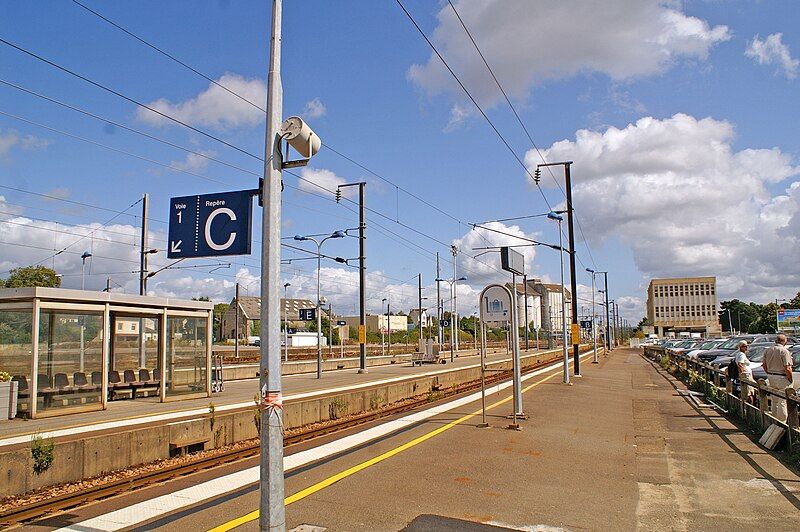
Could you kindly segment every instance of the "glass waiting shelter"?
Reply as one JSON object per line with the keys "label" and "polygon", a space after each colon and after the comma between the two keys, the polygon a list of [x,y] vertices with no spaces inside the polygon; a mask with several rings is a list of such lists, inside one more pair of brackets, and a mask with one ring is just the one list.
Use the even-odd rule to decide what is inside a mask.
{"label": "glass waiting shelter", "polygon": [[108,401],[135,400],[165,401],[210,396],[211,333],[213,304],[209,302],[56,288],[29,288],[0,289],[0,372],[7,372],[18,385],[18,415],[31,418],[59,415],[80,411],[105,409]]}

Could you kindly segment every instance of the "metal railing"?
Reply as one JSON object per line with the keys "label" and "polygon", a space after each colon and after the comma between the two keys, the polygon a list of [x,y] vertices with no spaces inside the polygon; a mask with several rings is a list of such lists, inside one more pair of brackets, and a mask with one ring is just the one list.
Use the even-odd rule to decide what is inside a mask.
{"label": "metal railing", "polygon": [[[727,368],[722,368],[679,354],[672,353],[667,349],[657,346],[644,346],[644,355],[657,362],[666,369],[675,364],[675,376],[689,384],[689,389],[703,393],[711,400],[752,427],[762,432],[772,424],[776,424],[784,428],[789,450],[796,445],[800,445],[800,425],[798,418],[800,411],[800,398],[791,386],[783,390],[769,386],[763,378],[755,381],[741,377],[737,379],[727,378]],[[769,411],[769,403],[779,399],[786,401],[788,415],[786,421],[777,420]],[[738,394],[734,388],[734,380],[739,383]],[[753,396],[748,393],[748,388],[755,392]]]}

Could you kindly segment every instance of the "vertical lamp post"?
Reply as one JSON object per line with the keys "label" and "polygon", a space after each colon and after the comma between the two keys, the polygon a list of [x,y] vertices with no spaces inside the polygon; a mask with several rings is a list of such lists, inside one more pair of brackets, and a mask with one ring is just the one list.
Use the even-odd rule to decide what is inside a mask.
{"label": "vertical lamp post", "polygon": [[[385,327],[381,327],[381,338],[382,354],[384,357],[386,353],[385,344],[386,346],[385,335]],[[383,303],[387,302],[387,298],[382,298],[381,302],[383,306]],[[388,304],[387,306],[387,322],[388,320]]]}
{"label": "vertical lamp post", "polygon": [[779,314],[781,307],[779,306],[779,302],[785,302],[788,300],[784,299],[777,299],[776,297],[775,301],[776,305],[776,333],[780,332],[779,328],[780,324],[779,318]]}
{"label": "vertical lamp post", "polygon": [[445,279],[436,278],[436,282],[446,282],[449,284],[451,292],[451,342],[450,340],[451,363],[454,362],[455,336],[457,329],[455,325],[455,291],[456,281],[467,281],[466,277],[463,276],[459,278]]}
{"label": "vertical lamp post", "polygon": [[[84,317],[81,315],[80,322],[80,355],[79,364],[80,368],[79,371],[84,372],[85,350],[85,326]],[[81,255],[82,263],[81,290],[85,290],[85,265],[86,259],[93,256],[90,252],[86,251]]]}
{"label": "vertical lamp post", "polygon": [[286,318],[288,315],[287,308],[287,288],[292,284],[287,282],[283,285],[284,289],[284,299],[282,312],[284,316],[284,360],[288,363],[288,349],[289,345],[288,338],[288,321]]}
{"label": "vertical lamp post", "polygon": [[595,276],[596,272],[590,268],[586,268],[586,271],[591,274],[592,284],[592,319],[591,319],[593,338],[593,364],[598,364],[597,341],[596,311],[595,310]]}
{"label": "vertical lamp post", "polygon": [[563,382],[569,385],[569,376],[567,342],[566,309],[565,295],[564,278],[563,240],[561,225],[564,217],[552,211],[547,214],[548,219],[556,221],[558,225],[559,239],[560,272],[561,284],[561,302],[562,312],[561,316],[562,326],[563,376]]}
{"label": "vertical lamp post", "polygon": [[322,256],[321,252],[321,248],[325,241],[336,238],[345,238],[345,232],[340,230],[334,232],[328,236],[318,241],[314,237],[299,235],[294,236],[294,241],[311,241],[315,243],[317,247],[317,295],[316,300],[317,330],[317,377],[319,380],[322,376],[321,323],[321,317],[322,303],[320,293],[320,283],[321,261]]}

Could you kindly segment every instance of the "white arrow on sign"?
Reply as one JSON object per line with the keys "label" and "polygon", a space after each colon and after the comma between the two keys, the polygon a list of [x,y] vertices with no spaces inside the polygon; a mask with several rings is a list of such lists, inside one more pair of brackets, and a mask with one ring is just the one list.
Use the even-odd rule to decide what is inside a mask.
{"label": "white arrow on sign", "polygon": [[173,253],[177,253],[181,252],[180,245],[182,244],[182,240],[178,240],[177,242],[173,241],[171,241],[171,247],[170,252]]}

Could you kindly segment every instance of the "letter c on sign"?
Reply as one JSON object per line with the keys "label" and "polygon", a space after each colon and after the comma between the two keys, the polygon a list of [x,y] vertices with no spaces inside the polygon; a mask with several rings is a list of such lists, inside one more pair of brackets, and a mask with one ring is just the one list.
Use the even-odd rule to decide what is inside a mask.
{"label": "letter c on sign", "polygon": [[215,217],[220,214],[224,214],[228,216],[232,222],[237,220],[235,213],[230,208],[220,208],[212,211],[205,223],[205,239],[208,246],[217,251],[222,251],[229,248],[234,242],[236,237],[236,231],[231,232],[227,241],[222,244],[218,244],[212,239],[211,232],[211,226]]}

